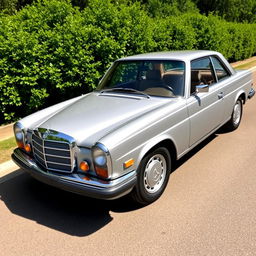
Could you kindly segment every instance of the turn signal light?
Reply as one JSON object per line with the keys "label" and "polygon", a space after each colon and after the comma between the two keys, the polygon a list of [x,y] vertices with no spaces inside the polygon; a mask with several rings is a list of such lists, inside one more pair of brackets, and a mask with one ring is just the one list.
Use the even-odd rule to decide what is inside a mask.
{"label": "turn signal light", "polygon": [[89,171],[89,165],[86,161],[82,161],[80,164],[80,166],[79,166],[81,170],[85,172]]}
{"label": "turn signal light", "polygon": [[108,170],[97,166],[95,166],[95,168],[96,174],[100,177],[104,178],[108,178]]}
{"label": "turn signal light", "polygon": [[128,168],[134,164],[134,159],[129,159],[128,161],[124,162],[124,168],[127,169]]}
{"label": "turn signal light", "polygon": [[24,149],[25,146],[24,146],[23,142],[17,141],[17,145],[20,149]]}
{"label": "turn signal light", "polygon": [[30,153],[31,152],[31,148],[30,144],[26,144],[24,148],[27,153]]}

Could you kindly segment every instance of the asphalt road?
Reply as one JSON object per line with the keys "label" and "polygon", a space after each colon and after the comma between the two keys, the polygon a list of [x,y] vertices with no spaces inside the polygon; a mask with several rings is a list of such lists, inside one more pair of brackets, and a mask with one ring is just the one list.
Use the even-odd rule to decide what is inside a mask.
{"label": "asphalt road", "polygon": [[169,183],[165,192],[159,200],[153,204],[142,208],[137,207],[127,198],[120,199],[115,201],[104,201],[86,198],[59,190],[40,183],[31,178],[26,174],[19,170],[0,178],[0,255],[6,256],[17,255],[105,255],[244,255],[256,255],[256,129],[256,96],[245,105],[241,126],[233,133],[216,133],[178,162],[175,171],[171,174]]}

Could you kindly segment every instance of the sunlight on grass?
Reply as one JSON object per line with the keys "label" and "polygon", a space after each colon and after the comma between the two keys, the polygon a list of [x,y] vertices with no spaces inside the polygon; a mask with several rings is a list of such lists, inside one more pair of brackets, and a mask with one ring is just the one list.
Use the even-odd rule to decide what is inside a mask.
{"label": "sunlight on grass", "polygon": [[11,138],[1,141],[0,142],[0,163],[2,163],[11,159],[11,154],[13,151],[15,147],[16,149],[16,142],[14,137],[11,137]]}
{"label": "sunlight on grass", "polygon": [[236,69],[248,69],[253,67],[256,66],[256,60],[253,61],[248,63],[247,63],[239,65],[234,67]]}

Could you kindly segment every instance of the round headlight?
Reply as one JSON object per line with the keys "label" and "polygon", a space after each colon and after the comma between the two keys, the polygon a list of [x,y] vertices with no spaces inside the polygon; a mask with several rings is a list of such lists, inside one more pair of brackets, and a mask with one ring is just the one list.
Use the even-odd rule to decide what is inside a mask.
{"label": "round headlight", "polygon": [[24,128],[21,124],[21,123],[18,122],[14,124],[14,132],[16,140],[18,147],[23,148],[24,146],[24,139],[25,141],[24,134]]}
{"label": "round headlight", "polygon": [[110,155],[108,150],[103,144],[99,143],[97,143],[92,149],[92,154],[94,166],[95,173],[100,177],[106,179],[107,179],[110,177],[111,173],[111,168],[112,168]]}
{"label": "round headlight", "polygon": [[15,136],[18,141],[22,141],[23,139],[23,134],[22,130],[20,130],[16,129],[15,134]]}
{"label": "round headlight", "polygon": [[101,149],[97,147],[95,147],[93,151],[93,155],[94,163],[99,166],[105,166],[107,162],[107,158],[105,152]]}

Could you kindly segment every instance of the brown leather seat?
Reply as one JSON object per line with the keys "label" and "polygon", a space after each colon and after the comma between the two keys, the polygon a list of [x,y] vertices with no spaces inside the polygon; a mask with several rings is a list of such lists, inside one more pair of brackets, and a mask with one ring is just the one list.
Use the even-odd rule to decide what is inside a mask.
{"label": "brown leather seat", "polygon": [[213,83],[214,82],[214,78],[210,70],[205,71],[201,70],[203,71],[200,71],[200,77],[201,75],[200,79],[203,84],[207,84],[209,85]]}

